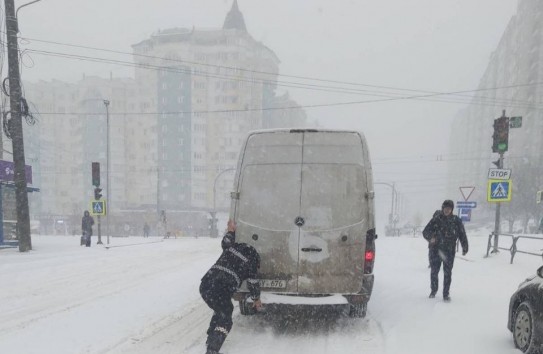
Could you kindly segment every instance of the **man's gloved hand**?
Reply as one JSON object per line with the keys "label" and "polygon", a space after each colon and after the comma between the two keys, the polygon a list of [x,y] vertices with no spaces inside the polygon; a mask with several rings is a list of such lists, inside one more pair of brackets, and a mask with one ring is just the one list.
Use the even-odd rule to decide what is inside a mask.
{"label": "man's gloved hand", "polygon": [[464,256],[469,252],[467,250],[463,250],[462,253],[463,257]]}
{"label": "man's gloved hand", "polygon": [[259,299],[255,300],[254,299],[253,306],[254,307],[256,311],[260,311],[261,310],[263,306],[261,300]]}
{"label": "man's gloved hand", "polygon": [[230,220],[229,220],[227,224],[227,231],[230,232],[235,232],[237,228],[237,226],[235,222],[236,221]]}

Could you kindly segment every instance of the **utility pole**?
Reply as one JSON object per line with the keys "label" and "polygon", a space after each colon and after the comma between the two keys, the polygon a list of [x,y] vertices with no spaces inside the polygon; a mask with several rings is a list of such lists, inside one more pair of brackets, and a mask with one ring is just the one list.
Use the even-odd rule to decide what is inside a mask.
{"label": "utility pole", "polygon": [[30,225],[25,164],[24,144],[21,111],[21,84],[19,68],[19,55],[17,39],[18,27],[18,23],[15,14],[14,0],[5,0],[8,62],[9,70],[10,112],[9,111],[10,119],[9,130],[11,135],[13,151],[14,173],[14,181],[16,189],[17,223],[17,234],[19,241],[19,252],[26,252],[32,249],[30,230]]}
{"label": "utility pole", "polygon": [[107,204],[106,224],[107,242],[108,246],[110,242],[110,234],[109,223],[111,214],[111,204],[112,200],[110,192],[111,188],[110,187],[110,127],[109,114],[109,110],[110,100],[104,100],[103,102],[105,106],[106,110],[106,126],[107,130],[106,134],[107,143],[106,141],[107,150],[106,154],[107,162],[106,180],[107,184],[106,189],[107,200],[106,206]]}

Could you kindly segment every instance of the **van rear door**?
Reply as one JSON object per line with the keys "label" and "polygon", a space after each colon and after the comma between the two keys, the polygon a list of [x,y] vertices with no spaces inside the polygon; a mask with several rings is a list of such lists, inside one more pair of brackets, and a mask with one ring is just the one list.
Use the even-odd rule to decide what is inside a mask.
{"label": "van rear door", "polygon": [[305,133],[303,148],[301,201],[299,217],[304,221],[300,228],[298,279],[298,292],[310,294],[325,293],[357,293],[361,290],[364,271],[365,238],[368,227],[368,204],[366,199],[367,185],[361,138],[359,134],[344,132],[320,132],[316,133]]}
{"label": "van rear door", "polygon": [[300,204],[303,134],[294,134],[285,131],[269,133],[257,133],[249,137],[243,155],[238,187],[239,199],[235,212],[238,228],[237,235],[239,242],[245,242],[254,246],[260,254],[262,261],[259,273],[263,282],[262,286],[263,290],[294,293],[298,292],[298,251],[300,230],[295,224],[295,218],[300,214]]}

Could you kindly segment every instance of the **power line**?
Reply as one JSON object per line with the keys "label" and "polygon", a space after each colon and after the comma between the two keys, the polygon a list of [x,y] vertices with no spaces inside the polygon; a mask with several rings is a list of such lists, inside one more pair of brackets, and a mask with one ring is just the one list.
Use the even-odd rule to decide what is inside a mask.
{"label": "power line", "polygon": [[[486,91],[539,85],[543,83],[533,83],[500,87],[448,92],[441,92],[418,95],[406,96],[398,96],[402,94],[391,92],[382,92],[372,93],[373,91],[316,85],[302,83],[264,80],[243,79],[241,78],[224,74],[213,74],[171,67],[148,64],[140,64],[124,61],[106,58],[93,57],[73,54],[31,49],[27,49],[24,51],[40,55],[94,62],[104,63],[125,66],[160,71],[174,72],[214,78],[225,79],[232,81],[247,82],[252,83],[258,81],[264,84],[267,83],[279,86],[297,89],[304,89],[329,92],[360,95],[378,97],[384,97],[398,100],[409,99],[427,100],[431,101],[462,104],[501,107],[505,104],[509,107],[516,108],[542,108],[535,103],[525,101],[518,101],[520,104],[511,104],[512,101],[501,101],[497,99],[493,99],[480,97],[472,98],[470,96],[471,101],[451,98],[445,99],[434,99],[434,97],[445,96],[457,96],[464,93],[470,93]],[[386,101],[388,100],[377,100],[374,102]],[[289,108],[278,108],[281,109],[291,109]],[[482,100],[482,102],[477,102],[477,100]]]}
{"label": "power line", "polygon": [[[401,100],[409,100],[450,94],[494,90],[517,87],[539,85],[543,83],[536,83],[532,84],[525,84],[491,88],[473,90],[455,91],[448,93],[433,94],[413,96],[408,96],[388,98],[357,101],[351,101],[331,103],[318,104],[300,105],[280,107],[269,107],[257,108],[212,110],[182,111],[154,112],[111,112],[110,115],[163,115],[198,114],[212,114],[216,113],[257,112],[266,111],[289,110],[308,108],[332,107],[354,105],[373,103],[398,101]],[[103,113],[83,112],[41,112],[40,115],[79,115],[96,116],[103,115]],[[541,109],[538,106],[536,109]]]}
{"label": "power line", "polygon": [[[221,65],[191,61],[183,59],[168,58],[148,55],[137,53],[132,53],[121,51],[94,47],[81,45],[71,44],[24,37],[20,37],[22,40],[38,42],[76,48],[92,50],[138,57],[188,64],[217,68],[221,68],[243,72],[254,73],[272,76],[279,76],[298,79],[354,86],[375,88],[399,91],[414,92],[429,94],[440,94],[441,92],[410,89],[387,86],[379,85],[374,85],[352,82],[326,79],[304,76],[283,74],[270,72],[246,69],[236,67]],[[534,104],[534,102],[519,100],[483,97],[476,98],[495,101],[531,104]],[[457,94],[455,95],[472,99],[474,97]],[[398,94],[389,92],[379,92],[389,94]],[[344,88],[339,88],[335,87],[335,89],[346,89]],[[536,105],[543,102],[535,102]],[[314,87],[319,85],[310,85]]]}

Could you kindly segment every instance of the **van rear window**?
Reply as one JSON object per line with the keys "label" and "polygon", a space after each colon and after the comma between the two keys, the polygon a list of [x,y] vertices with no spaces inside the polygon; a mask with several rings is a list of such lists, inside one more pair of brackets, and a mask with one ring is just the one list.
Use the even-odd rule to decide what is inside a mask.
{"label": "van rear window", "polygon": [[341,228],[361,222],[367,213],[367,205],[365,197],[366,188],[365,173],[363,167],[359,165],[329,164],[304,164],[302,176],[303,182],[301,196],[301,214],[305,219],[306,223],[304,229],[318,229],[323,230]]}
{"label": "van rear window", "polygon": [[242,170],[239,209],[240,221],[266,229],[273,230],[290,230],[294,228],[294,220],[299,214],[300,204],[301,169],[301,164],[272,164],[268,165],[249,165]]}

